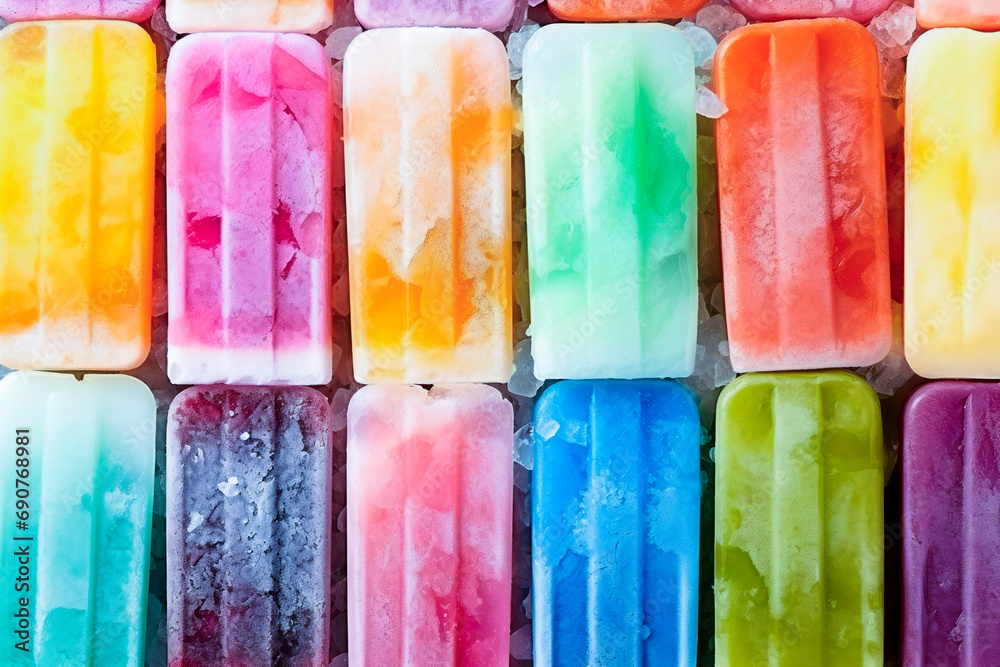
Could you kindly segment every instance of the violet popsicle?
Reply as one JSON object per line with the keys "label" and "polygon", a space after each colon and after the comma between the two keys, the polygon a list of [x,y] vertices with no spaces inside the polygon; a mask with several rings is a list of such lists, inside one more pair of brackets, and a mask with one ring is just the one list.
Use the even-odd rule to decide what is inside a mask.
{"label": "violet popsicle", "polygon": [[701,429],[698,412],[690,393],[674,382],[658,380],[631,381],[570,381],[557,383],[544,392],[535,407],[536,433],[532,492],[534,661],[537,667],[597,667],[694,666],[697,654],[698,574],[701,483],[699,450]]}
{"label": "violet popsicle", "polygon": [[140,22],[150,18],[161,0],[0,0],[0,17],[9,21],[29,21],[59,19],[115,19]]}
{"label": "violet popsicle", "polygon": [[329,509],[332,490],[331,414],[329,402],[315,390],[304,388],[234,388],[218,386],[191,388],[179,394],[171,407],[167,429],[168,658],[170,667],[326,667],[329,663],[329,596],[332,520]]}
{"label": "violet popsicle", "polygon": [[509,665],[511,570],[513,409],[497,390],[484,385],[440,385],[428,391],[419,387],[379,385],[362,388],[351,401],[348,418],[348,598],[351,667],[499,667]]}
{"label": "violet popsicle", "polygon": [[156,405],[149,388],[134,378],[117,375],[87,375],[80,381],[69,375],[17,371],[0,381],[0,430],[5,444],[0,449],[0,537],[5,545],[0,554],[0,583],[6,591],[0,602],[5,637],[0,650],[0,663],[8,667],[141,667],[145,660],[145,639],[155,460]]}
{"label": "violet popsicle", "polygon": [[492,32],[499,32],[508,26],[513,16],[515,1],[511,0],[355,0],[354,7],[357,20],[367,28],[407,27],[412,26],[438,27],[483,28]]}
{"label": "violet popsicle", "polygon": [[887,10],[894,0],[732,0],[732,6],[747,17],[755,21],[777,21],[795,19],[832,18],[839,17],[866,24],[874,17]]}
{"label": "violet popsicle", "polygon": [[1000,585],[1000,470],[997,459],[1000,446],[1000,384],[945,381],[925,385],[915,390],[904,411],[902,464],[903,486],[903,525],[904,645],[903,664],[916,666],[949,665],[972,667],[995,664],[1000,651],[1000,600],[996,593]]}
{"label": "violet popsicle", "polygon": [[326,384],[332,377],[331,235],[331,185],[333,108],[330,59],[318,41],[303,35],[227,34],[190,35],[172,49],[167,72],[168,124],[168,237],[170,273],[169,375],[175,384]]}

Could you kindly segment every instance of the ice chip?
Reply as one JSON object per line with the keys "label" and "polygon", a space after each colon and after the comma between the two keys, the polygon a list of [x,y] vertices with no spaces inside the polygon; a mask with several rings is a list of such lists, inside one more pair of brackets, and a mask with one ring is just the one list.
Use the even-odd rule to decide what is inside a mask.
{"label": "ice chip", "polygon": [[711,89],[701,84],[697,90],[696,105],[696,110],[699,115],[709,118],[716,119],[724,115],[729,110],[726,106]]}
{"label": "ice chip", "polygon": [[532,626],[529,624],[512,633],[510,640],[510,653],[513,658],[517,660],[532,660]]}
{"label": "ice chip", "polygon": [[515,433],[514,440],[514,461],[520,464],[525,468],[529,470],[533,468],[534,431],[533,424],[527,424],[521,428]]}
{"label": "ice chip", "polygon": [[343,60],[345,54],[351,42],[363,32],[362,28],[358,26],[348,26],[339,28],[333,31],[325,42],[325,48],[330,57],[334,60]]}
{"label": "ice chip", "polygon": [[534,363],[531,352],[531,339],[527,338],[517,344],[514,348],[514,359],[515,371],[508,384],[509,391],[517,396],[534,397],[543,383],[534,376]]}

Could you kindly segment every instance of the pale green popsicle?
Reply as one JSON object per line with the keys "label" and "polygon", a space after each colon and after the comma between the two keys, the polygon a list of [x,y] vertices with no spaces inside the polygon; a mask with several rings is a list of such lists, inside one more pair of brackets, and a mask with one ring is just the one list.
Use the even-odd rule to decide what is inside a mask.
{"label": "pale green popsicle", "polygon": [[537,31],[524,52],[524,111],[532,346],[535,374],[542,379],[687,377],[694,367],[697,318],[695,70],[691,48],[678,30],[661,24],[625,25],[549,25]]}
{"label": "pale green popsicle", "polygon": [[717,418],[716,477],[716,665],[739,666],[801,667],[806,665],[881,666],[883,662],[883,461],[880,407],[872,389],[857,376],[842,372],[744,375],[729,385],[720,396]]}
{"label": "pale green popsicle", "polygon": [[0,629],[5,638],[0,647],[0,663],[5,665],[80,667],[111,665],[137,667],[143,664],[155,455],[156,405],[151,392],[137,379],[115,375],[91,375],[78,382],[73,376],[17,371],[0,380],[0,584]]}

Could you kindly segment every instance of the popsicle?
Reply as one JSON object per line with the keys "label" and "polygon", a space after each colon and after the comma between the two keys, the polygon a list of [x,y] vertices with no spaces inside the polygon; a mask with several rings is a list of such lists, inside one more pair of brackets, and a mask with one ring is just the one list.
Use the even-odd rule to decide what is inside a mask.
{"label": "popsicle", "polygon": [[1000,470],[996,449],[1000,438],[1000,386],[994,383],[934,382],[916,389],[904,411],[903,453],[904,663],[908,665],[987,665],[1000,653],[1000,635],[995,631],[1000,623],[1000,602],[994,593],[1000,583],[1000,526],[996,519],[1000,511]]}
{"label": "popsicle", "polygon": [[834,18],[838,17],[852,20],[866,25],[871,19],[887,10],[894,0],[732,0],[732,6],[752,21],[779,21],[793,19]]}
{"label": "popsicle", "polygon": [[330,577],[332,518],[329,507],[332,490],[331,412],[329,402],[315,390],[298,387],[213,387],[194,387],[179,394],[172,405],[167,425],[167,480],[168,660],[171,667],[327,667],[329,662]]}
{"label": "popsicle", "polygon": [[628,20],[635,21],[680,18],[693,13],[706,4],[706,0],[548,0],[548,7],[557,17],[572,21],[611,21]]}
{"label": "popsicle", "polygon": [[860,24],[842,18],[751,25],[733,32],[716,53],[714,82],[729,111],[716,123],[722,249],[727,321],[732,366],[736,371],[787,370],[872,365],[887,355],[892,339],[887,210],[879,62],[874,40]]}
{"label": "popsicle", "polygon": [[617,381],[562,381],[545,390],[535,407],[535,443],[532,494],[533,511],[532,530],[534,661],[541,667],[627,667],[694,665],[697,657],[698,571],[701,480],[699,447],[701,428],[697,409],[689,393],[673,382],[661,380]]}
{"label": "popsicle", "polygon": [[166,16],[171,28],[178,33],[241,31],[255,31],[293,33],[317,33],[332,24],[334,0],[166,0]]}
{"label": "popsicle", "polygon": [[500,40],[485,31],[448,28],[400,28],[371,31],[352,43],[344,60],[344,88],[348,231],[355,374],[359,382],[507,382],[512,372],[512,287],[510,194],[511,106],[507,54]]}
{"label": "popsicle", "polygon": [[697,320],[697,222],[695,80],[692,50],[680,32],[663,24],[602,26],[550,25],[539,30],[525,48],[523,67],[529,263],[534,373],[540,379],[687,377],[694,369]]}
{"label": "popsicle", "polygon": [[513,16],[515,1],[511,0],[355,0],[355,14],[359,22],[367,28],[381,28],[414,26],[476,28],[483,28],[492,32],[502,32],[509,24]]}
{"label": "popsicle", "polygon": [[905,308],[905,356],[915,372],[927,378],[1000,378],[1000,348],[997,344],[997,332],[1000,325],[1000,193],[995,188],[992,175],[1000,168],[1000,138],[994,122],[1000,110],[1000,88],[994,75],[1000,74],[1000,35],[978,33],[964,29],[941,28],[925,33],[914,43],[908,63],[905,140],[906,162]]}
{"label": "popsicle", "polygon": [[843,372],[744,375],[726,387],[720,398],[717,415],[716,470],[716,665],[768,665],[779,667],[809,665],[882,666],[883,660],[883,462],[880,406],[873,390],[857,376]]}
{"label": "popsicle", "polygon": [[168,353],[170,379],[177,384],[327,384],[332,378],[332,317],[331,294],[333,111],[330,59],[319,42],[305,35],[224,33],[191,35],[179,41],[171,53],[167,75],[168,123],[168,223],[170,320]]}
{"label": "popsicle", "polygon": [[5,592],[0,601],[5,637],[0,648],[0,663],[13,667],[86,667],[92,665],[143,666],[155,464],[156,405],[150,390],[135,378],[117,375],[87,375],[80,382],[72,376],[21,371],[0,379],[0,430],[6,443],[0,450],[0,536],[5,547],[0,552],[0,582]]}
{"label": "popsicle", "polygon": [[154,44],[140,26],[118,21],[72,21],[14,24],[0,33],[0,236],[0,364],[14,368],[66,370],[124,370],[138,367],[146,357],[150,346],[151,280],[156,68]]}
{"label": "popsicle", "polygon": [[916,0],[914,4],[918,23],[924,28],[953,27],[963,27],[985,31],[991,31],[1000,29],[1000,6],[993,0]]}
{"label": "popsicle", "polygon": [[349,661],[352,667],[506,667],[509,663],[513,465],[513,409],[497,390],[483,385],[439,385],[429,391],[415,386],[379,385],[362,388],[351,400],[348,416],[347,478]]}
{"label": "popsicle", "polygon": [[0,17],[8,21],[34,21],[56,19],[115,19],[139,22],[148,19],[160,3],[160,0],[0,0]]}

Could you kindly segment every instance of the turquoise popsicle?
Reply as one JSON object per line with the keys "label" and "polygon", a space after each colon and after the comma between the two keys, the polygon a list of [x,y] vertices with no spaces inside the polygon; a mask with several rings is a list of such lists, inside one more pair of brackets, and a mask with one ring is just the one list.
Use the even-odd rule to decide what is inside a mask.
{"label": "turquoise popsicle", "polygon": [[5,639],[0,650],[0,664],[69,667],[100,665],[137,666],[143,664],[155,454],[156,404],[150,391],[139,381],[126,376],[96,375],[77,381],[74,376],[31,372],[15,372],[0,381],[0,577],[0,584],[7,593],[0,598],[0,621]]}
{"label": "turquoise popsicle", "polygon": [[558,379],[687,377],[693,370],[697,319],[695,72],[692,52],[682,34],[668,25],[550,25],[539,30],[526,46],[524,57],[524,111],[532,346],[537,378]]}

